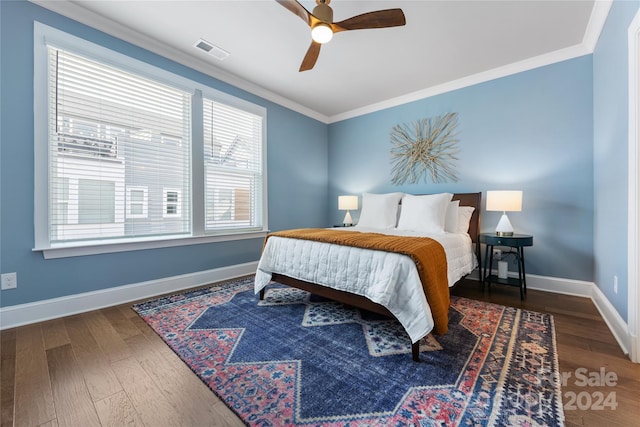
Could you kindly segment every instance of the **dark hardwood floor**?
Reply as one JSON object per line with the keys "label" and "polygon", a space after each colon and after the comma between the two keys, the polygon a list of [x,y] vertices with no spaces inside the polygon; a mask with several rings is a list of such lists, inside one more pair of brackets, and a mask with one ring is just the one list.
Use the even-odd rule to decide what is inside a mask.
{"label": "dark hardwood floor", "polygon": [[[1,337],[0,421],[2,426],[192,426],[239,426],[243,424],[191,371],[131,309],[131,303],[77,315],[3,331]],[[530,291],[525,302],[520,302],[517,288],[494,286],[491,293],[480,291],[477,281],[465,281],[454,289],[454,294],[554,314],[559,352],[560,371],[574,374],[563,389],[566,406],[568,391],[576,394],[576,406],[584,406],[595,392],[614,393],[617,408],[600,410],[565,410],[567,426],[636,426],[640,417],[640,365],[633,364],[622,352],[590,300],[582,298]],[[616,387],[590,387],[574,385],[576,369],[582,369],[588,373],[604,371],[617,374]]]}

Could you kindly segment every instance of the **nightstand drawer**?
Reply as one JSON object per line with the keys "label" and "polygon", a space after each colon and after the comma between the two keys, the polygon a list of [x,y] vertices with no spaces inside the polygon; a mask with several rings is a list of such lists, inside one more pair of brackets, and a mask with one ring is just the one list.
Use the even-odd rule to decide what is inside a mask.
{"label": "nightstand drawer", "polygon": [[512,247],[533,246],[533,236],[529,235],[517,234],[512,235],[514,236],[502,236],[487,234],[480,234],[479,238],[480,242],[488,245],[497,246],[508,246]]}

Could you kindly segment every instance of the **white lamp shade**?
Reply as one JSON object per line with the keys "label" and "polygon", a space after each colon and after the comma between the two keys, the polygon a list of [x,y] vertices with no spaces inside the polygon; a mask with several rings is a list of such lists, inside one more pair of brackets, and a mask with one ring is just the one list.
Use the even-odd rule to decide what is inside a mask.
{"label": "white lamp shade", "polygon": [[522,210],[522,191],[487,191],[487,195],[486,210],[489,211],[518,212]]}
{"label": "white lamp shade", "polygon": [[358,196],[350,196],[346,195],[348,196],[339,196],[338,205],[338,209],[341,210],[357,210],[358,208]]}

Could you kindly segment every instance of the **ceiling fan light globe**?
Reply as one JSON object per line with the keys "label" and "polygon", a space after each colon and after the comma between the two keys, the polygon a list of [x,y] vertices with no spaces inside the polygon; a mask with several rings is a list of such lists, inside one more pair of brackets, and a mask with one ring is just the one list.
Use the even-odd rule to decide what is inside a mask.
{"label": "ceiling fan light globe", "polygon": [[311,34],[314,41],[318,43],[323,44],[329,42],[332,38],[333,32],[330,26],[325,23],[320,23],[313,27]]}

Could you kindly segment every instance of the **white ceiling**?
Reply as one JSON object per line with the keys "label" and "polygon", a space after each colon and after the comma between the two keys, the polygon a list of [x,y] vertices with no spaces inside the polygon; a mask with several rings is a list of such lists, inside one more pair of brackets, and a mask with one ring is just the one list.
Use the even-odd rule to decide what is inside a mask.
{"label": "white ceiling", "polygon": [[[400,7],[406,15],[406,27],[360,30],[337,33],[331,42],[323,46],[314,69],[300,73],[298,69],[310,42],[310,29],[301,19],[273,0],[239,1],[201,1],[33,0],[38,4],[153,51],[325,122],[332,122],[392,105],[592,52],[609,9],[611,2],[573,0],[565,1],[432,1],[332,0],[335,22],[369,11]],[[200,37],[231,53],[227,59],[220,61],[192,46]],[[310,11],[315,5],[314,0],[301,0],[301,4]]]}

